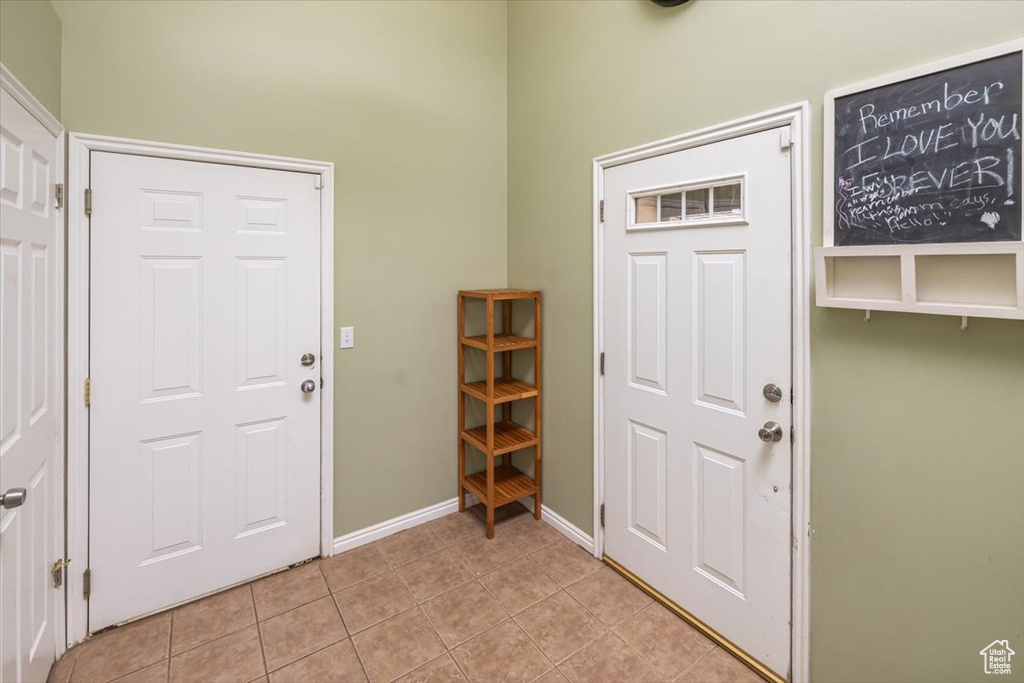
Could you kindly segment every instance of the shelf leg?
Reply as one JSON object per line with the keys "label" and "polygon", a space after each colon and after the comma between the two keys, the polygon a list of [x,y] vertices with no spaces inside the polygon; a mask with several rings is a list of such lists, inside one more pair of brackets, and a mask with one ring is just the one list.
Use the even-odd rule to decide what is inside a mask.
{"label": "shelf leg", "polygon": [[[503,334],[512,334],[511,315],[512,317],[512,300],[506,300],[502,302],[503,326]],[[505,352],[502,354],[503,372],[504,379],[512,379],[512,352]],[[509,423],[512,419],[512,402],[508,401],[503,404],[502,409],[503,420]],[[502,458],[503,465],[508,467],[511,463],[511,454],[505,454]]]}
{"label": "shelf leg", "polygon": [[487,524],[486,534],[488,539],[494,539],[494,519],[495,515],[494,500],[494,457],[487,456],[487,494],[485,503],[486,505],[486,526]]}
{"label": "shelf leg", "polygon": [[537,444],[534,449],[534,478],[537,492],[533,495],[534,503],[534,516],[536,520],[540,520],[542,515],[542,389],[542,366],[541,362],[542,340],[542,311],[540,295],[534,299],[535,331],[536,342],[534,363],[535,383],[537,394],[534,404],[535,408],[535,416],[534,425],[537,438]]}
{"label": "shelf leg", "polygon": [[[459,501],[459,512],[465,512],[465,490],[462,484],[465,477],[465,443],[460,436],[465,429],[465,400],[460,388],[465,382],[465,349],[460,340],[458,344],[458,385],[457,389],[458,411],[458,430],[457,434],[458,444],[458,475],[457,485]],[[459,296],[457,305],[458,331],[458,339],[461,340],[465,335],[465,322],[464,297]]]}
{"label": "shelf leg", "polygon": [[494,454],[495,426],[494,403],[495,356],[494,341],[495,332],[494,303],[493,297],[488,297],[486,302],[487,378],[486,390],[488,399],[486,403],[487,417],[487,451],[485,455],[487,466],[486,506],[487,510],[487,539],[494,539]]}
{"label": "shelf leg", "polygon": [[[464,512],[466,508],[466,492],[462,483],[465,477],[465,443],[460,436],[459,440],[458,457],[458,474],[459,478],[458,483],[459,512]],[[460,396],[460,402],[463,400]]]}

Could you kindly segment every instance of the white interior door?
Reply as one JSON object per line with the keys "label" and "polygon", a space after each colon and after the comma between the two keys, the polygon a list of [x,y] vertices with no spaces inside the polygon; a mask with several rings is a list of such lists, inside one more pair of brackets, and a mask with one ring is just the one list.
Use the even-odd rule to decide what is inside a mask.
{"label": "white interior door", "polygon": [[[91,153],[90,424],[90,631],[173,605],[319,554],[320,334],[319,248],[320,198],[311,174],[117,154]],[[312,354],[313,365],[302,364],[304,354]]]}
{"label": "white interior door", "polygon": [[60,182],[63,164],[60,140],[5,89],[0,91],[0,318],[0,493],[4,498],[0,512],[0,682],[44,682],[54,658],[59,616],[64,606],[51,578],[50,567],[63,556],[62,457],[59,434],[63,396],[59,390],[62,370],[56,361],[59,353],[61,302],[58,276],[62,263],[58,253],[63,247],[62,213],[55,208],[55,183]]}
{"label": "white interior door", "polygon": [[[604,337],[605,553],[776,672],[786,676],[790,663],[791,403],[791,199],[790,150],[780,143],[780,128],[610,168],[604,174]],[[767,423],[776,423],[780,441],[763,442],[758,431]],[[781,401],[772,402],[762,392],[768,384],[776,384]]]}

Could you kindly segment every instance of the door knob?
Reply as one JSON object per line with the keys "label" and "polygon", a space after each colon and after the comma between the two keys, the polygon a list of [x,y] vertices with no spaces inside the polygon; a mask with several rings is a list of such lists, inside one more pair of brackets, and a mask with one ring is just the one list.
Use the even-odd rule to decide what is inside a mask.
{"label": "door knob", "polygon": [[758,436],[761,441],[768,443],[781,441],[783,434],[783,429],[781,425],[773,421],[767,421],[758,432]]}
{"label": "door knob", "polygon": [[0,494],[0,506],[7,510],[21,506],[25,501],[27,496],[27,492],[25,488],[13,488],[7,490],[4,494]]}
{"label": "door knob", "polygon": [[300,387],[302,392],[308,394],[314,392],[316,387],[316,383],[311,379],[307,379],[301,383]]}
{"label": "door knob", "polygon": [[306,353],[301,356],[300,361],[301,365],[306,366],[310,366],[314,365],[316,358],[313,353]]}

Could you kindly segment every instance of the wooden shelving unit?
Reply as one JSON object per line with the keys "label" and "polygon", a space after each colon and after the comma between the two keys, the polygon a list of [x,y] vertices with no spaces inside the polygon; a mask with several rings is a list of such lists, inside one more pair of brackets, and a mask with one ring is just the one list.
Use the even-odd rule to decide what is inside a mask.
{"label": "wooden shelving unit", "polygon": [[[486,507],[487,537],[493,539],[495,508],[533,496],[535,519],[541,519],[541,394],[542,380],[541,357],[541,292],[533,290],[492,289],[460,291],[458,297],[458,374],[459,392],[458,431],[458,476],[460,512],[466,510],[466,492],[475,495]],[[533,299],[534,337],[525,337],[512,334],[512,301]],[[486,314],[486,335],[466,336],[466,299],[484,300]],[[512,377],[512,352],[533,349],[534,384]],[[466,380],[466,348],[481,350],[486,354],[486,379],[470,382]],[[534,430],[513,422],[512,402],[532,398],[534,402]],[[487,416],[485,425],[466,427],[466,397],[482,402]],[[512,465],[511,453],[528,448],[534,451],[533,478]],[[486,459],[486,469],[466,475],[466,444],[481,452]],[[496,319],[500,306],[501,330],[496,330]],[[501,419],[495,416],[500,409]]]}

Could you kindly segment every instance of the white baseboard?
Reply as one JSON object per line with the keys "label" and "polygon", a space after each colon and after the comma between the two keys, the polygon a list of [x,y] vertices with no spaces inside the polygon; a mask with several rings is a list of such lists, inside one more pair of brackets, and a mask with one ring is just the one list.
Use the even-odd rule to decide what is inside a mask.
{"label": "white baseboard", "polygon": [[[594,544],[592,536],[587,534],[564,518],[552,510],[546,505],[542,503],[542,519],[567,538],[583,548],[592,555]],[[520,501],[532,514],[534,506],[532,497]]]}
{"label": "white baseboard", "polygon": [[453,498],[442,502],[347,534],[334,539],[332,555],[350,550],[380,539],[458,511],[458,498]]}
{"label": "white baseboard", "polygon": [[[365,528],[334,539],[332,554],[338,554],[361,546],[458,511],[458,497],[450,499]],[[592,554],[593,550],[593,538],[553,511],[547,505],[542,505],[542,519],[566,537]],[[533,501],[531,497],[521,501],[528,510],[533,511]],[[479,502],[474,496],[467,494],[467,507]]]}

